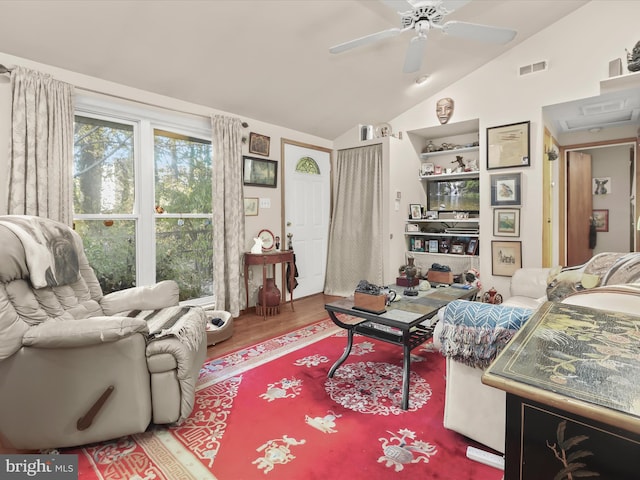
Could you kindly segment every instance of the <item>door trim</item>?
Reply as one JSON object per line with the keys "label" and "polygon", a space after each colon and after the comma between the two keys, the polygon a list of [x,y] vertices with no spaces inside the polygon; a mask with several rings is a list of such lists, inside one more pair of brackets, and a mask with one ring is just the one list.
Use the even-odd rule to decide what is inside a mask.
{"label": "door trim", "polygon": [[[567,152],[574,150],[582,150],[595,147],[608,146],[614,146],[631,143],[636,145],[636,157],[635,162],[636,174],[638,177],[638,139],[634,137],[626,138],[580,144],[565,145],[560,147],[560,153],[559,158],[563,159],[559,167],[559,231],[559,261],[562,265],[566,265],[567,261],[567,253],[566,244],[567,240],[566,221],[566,172]],[[640,193],[640,185],[636,184],[636,216],[639,211],[640,201],[637,194]],[[635,244],[639,243],[638,236]]]}

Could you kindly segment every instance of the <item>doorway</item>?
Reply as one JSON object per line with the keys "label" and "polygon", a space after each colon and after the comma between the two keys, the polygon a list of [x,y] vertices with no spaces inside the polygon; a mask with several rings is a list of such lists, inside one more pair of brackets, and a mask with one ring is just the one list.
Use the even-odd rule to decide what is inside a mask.
{"label": "doorway", "polygon": [[296,258],[297,286],[293,292],[296,298],[312,295],[323,291],[325,282],[331,201],[331,150],[324,148],[282,139],[283,199],[284,210],[282,217],[283,221],[282,230],[284,232],[283,245],[288,246],[288,235],[292,235],[292,244]]}
{"label": "doorway", "polygon": [[629,252],[638,251],[638,242],[636,224],[638,202],[636,193],[638,178],[636,159],[635,138],[593,144],[574,145],[564,147],[565,190],[566,216],[564,235],[566,252],[564,264],[570,266],[583,264],[594,255],[604,252]]}

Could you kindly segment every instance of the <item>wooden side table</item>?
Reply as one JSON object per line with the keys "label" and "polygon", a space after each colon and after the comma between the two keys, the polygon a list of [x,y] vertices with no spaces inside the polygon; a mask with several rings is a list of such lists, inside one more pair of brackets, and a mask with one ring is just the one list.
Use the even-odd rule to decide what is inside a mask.
{"label": "wooden side table", "polygon": [[[246,252],[244,255],[244,271],[245,281],[246,301],[247,309],[249,305],[248,280],[248,269],[249,265],[263,265],[263,292],[262,304],[265,305],[266,291],[267,265],[274,265],[274,278],[275,276],[275,265],[281,263],[283,284],[287,275],[285,273],[285,265],[288,263],[290,267],[289,282],[289,286],[294,284],[295,268],[293,255],[293,250],[285,251],[265,252],[257,254]],[[283,285],[281,291],[281,301],[286,304],[286,285]],[[293,298],[293,288],[291,288],[289,301],[292,311],[294,311]],[[263,310],[263,317],[266,321],[266,307]]]}

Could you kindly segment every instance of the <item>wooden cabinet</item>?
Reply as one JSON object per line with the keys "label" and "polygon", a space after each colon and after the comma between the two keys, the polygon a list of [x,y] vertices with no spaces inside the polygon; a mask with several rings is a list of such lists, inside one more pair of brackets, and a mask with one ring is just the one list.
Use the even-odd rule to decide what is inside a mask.
{"label": "wooden cabinet", "polygon": [[637,326],[640,322],[639,316],[566,304],[547,302],[529,319],[485,372],[482,378],[483,383],[507,391],[505,467],[505,480],[520,480],[594,478],[629,480],[638,478],[638,461],[636,456],[640,445],[640,419],[638,412],[640,358],[638,354]]}

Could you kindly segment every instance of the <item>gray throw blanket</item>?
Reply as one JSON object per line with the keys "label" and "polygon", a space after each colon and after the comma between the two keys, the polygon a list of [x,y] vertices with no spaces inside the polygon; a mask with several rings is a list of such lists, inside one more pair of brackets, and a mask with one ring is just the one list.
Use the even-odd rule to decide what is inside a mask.
{"label": "gray throw blanket", "polygon": [[0,225],[4,226],[13,232],[20,240],[24,248],[26,261],[32,286],[37,289],[42,288],[73,284],[79,279],[79,264],[76,240],[71,230],[65,225],[45,218],[15,215],[0,221]]}

